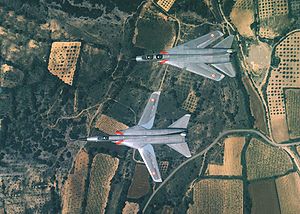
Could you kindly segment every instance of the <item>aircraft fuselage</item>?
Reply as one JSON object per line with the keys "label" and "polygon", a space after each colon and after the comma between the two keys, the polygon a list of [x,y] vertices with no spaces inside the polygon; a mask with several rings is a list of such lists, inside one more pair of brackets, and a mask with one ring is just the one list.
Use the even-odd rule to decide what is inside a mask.
{"label": "aircraft fuselage", "polygon": [[130,129],[116,132],[116,135],[104,136],[99,136],[88,138],[88,141],[100,142],[111,141],[119,145],[125,145],[134,148],[139,148],[140,144],[145,144],[149,143],[154,144],[168,144],[181,143],[185,142],[186,131],[188,131],[185,129],[169,128],[167,129],[154,129],[150,130],[142,129],[141,130],[137,129]]}
{"label": "aircraft fuselage", "polygon": [[201,49],[195,48],[193,49],[180,49],[182,50],[175,52],[177,53],[167,52],[163,51],[158,54],[150,55],[138,56],[136,57],[136,61],[157,61],[163,63],[174,60],[179,61],[183,63],[185,62],[194,63],[202,62],[205,63],[214,64],[230,62],[230,57],[234,50],[230,49],[217,48],[213,48]]}

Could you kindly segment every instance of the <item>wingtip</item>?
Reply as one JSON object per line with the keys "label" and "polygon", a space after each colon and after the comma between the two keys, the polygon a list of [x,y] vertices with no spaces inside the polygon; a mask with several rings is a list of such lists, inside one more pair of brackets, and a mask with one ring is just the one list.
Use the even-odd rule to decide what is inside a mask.
{"label": "wingtip", "polygon": [[217,30],[215,31],[221,36],[225,35],[221,32],[222,31]]}
{"label": "wingtip", "polygon": [[224,79],[225,75],[223,74],[221,74],[220,78],[215,81],[222,81],[220,80]]}
{"label": "wingtip", "polygon": [[192,155],[190,154],[185,156],[188,158],[192,157]]}
{"label": "wingtip", "polygon": [[160,182],[161,184],[162,180],[161,178],[159,179],[152,180],[155,182]]}
{"label": "wingtip", "polygon": [[191,114],[186,114],[183,116],[188,118],[188,120],[190,120],[191,116]]}
{"label": "wingtip", "polygon": [[232,78],[235,77],[236,77],[236,73],[233,74],[227,75]]}

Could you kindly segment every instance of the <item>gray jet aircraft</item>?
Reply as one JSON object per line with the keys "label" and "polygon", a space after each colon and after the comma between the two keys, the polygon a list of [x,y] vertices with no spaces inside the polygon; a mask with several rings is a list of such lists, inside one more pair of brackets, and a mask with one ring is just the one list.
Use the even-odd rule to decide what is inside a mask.
{"label": "gray jet aircraft", "polygon": [[186,157],[191,157],[191,153],[185,140],[187,129],[187,127],[190,117],[189,113],[185,115],[176,121],[167,128],[163,129],[152,129],[155,117],[159,99],[160,92],[154,92],[150,97],[141,117],[137,125],[129,128],[125,130],[117,131],[115,135],[105,136],[99,136],[91,137],[87,138],[87,141],[100,142],[110,141],[118,145],[122,145],[130,147],[138,150],[152,178],[156,182],[162,182],[161,176],[152,144],[165,144],[180,153]]}
{"label": "gray jet aircraft", "polygon": [[135,61],[142,62],[153,61],[157,61],[161,64],[168,64],[191,72],[213,80],[218,81],[222,80],[225,76],[225,74],[231,77],[235,77],[236,72],[231,62],[231,56],[234,51],[231,48],[233,42],[234,36],[232,35],[229,36],[215,45],[211,47],[209,47],[211,44],[220,39],[224,35],[219,31],[214,31],[210,33],[188,42],[170,49],[166,51],[162,51],[158,54],[152,55],[137,56]]}

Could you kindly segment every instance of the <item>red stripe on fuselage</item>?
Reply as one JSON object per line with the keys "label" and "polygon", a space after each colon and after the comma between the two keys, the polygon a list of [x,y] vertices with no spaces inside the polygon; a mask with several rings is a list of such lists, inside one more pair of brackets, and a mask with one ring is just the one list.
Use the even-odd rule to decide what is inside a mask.
{"label": "red stripe on fuselage", "polygon": [[168,54],[168,52],[164,51],[160,51],[160,54]]}
{"label": "red stripe on fuselage", "polygon": [[114,144],[118,145],[123,144],[121,143],[125,141],[123,140],[119,141],[118,141]]}
{"label": "red stripe on fuselage", "polygon": [[118,135],[124,135],[124,133],[120,131],[116,131],[115,134]]}
{"label": "red stripe on fuselage", "polygon": [[163,60],[159,62],[161,63],[159,64],[164,64],[169,60]]}

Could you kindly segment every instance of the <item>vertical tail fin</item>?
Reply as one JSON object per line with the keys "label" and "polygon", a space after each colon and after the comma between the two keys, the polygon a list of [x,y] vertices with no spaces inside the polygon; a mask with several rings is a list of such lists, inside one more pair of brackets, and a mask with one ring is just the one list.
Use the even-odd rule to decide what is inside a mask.
{"label": "vertical tail fin", "polygon": [[179,119],[169,126],[169,128],[182,128],[186,129],[189,122],[190,118],[191,115],[189,114],[187,114],[185,115]]}

